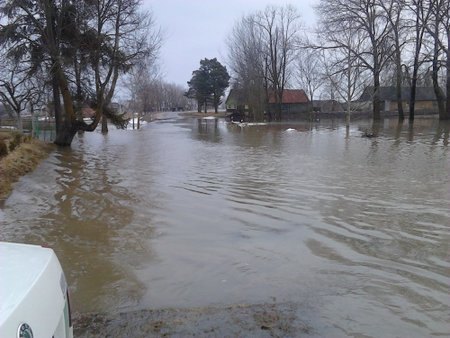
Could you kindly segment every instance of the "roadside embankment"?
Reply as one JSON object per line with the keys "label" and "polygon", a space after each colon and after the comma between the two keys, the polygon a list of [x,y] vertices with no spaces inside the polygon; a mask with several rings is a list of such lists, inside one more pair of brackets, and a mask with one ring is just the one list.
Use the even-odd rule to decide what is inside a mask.
{"label": "roadside embankment", "polygon": [[53,144],[48,144],[41,141],[22,136],[19,134],[7,132],[0,132],[0,148],[4,151],[0,155],[0,200],[4,200],[12,190],[13,183],[17,182],[20,177],[34,170],[41,160],[47,157],[48,155],[54,148]]}

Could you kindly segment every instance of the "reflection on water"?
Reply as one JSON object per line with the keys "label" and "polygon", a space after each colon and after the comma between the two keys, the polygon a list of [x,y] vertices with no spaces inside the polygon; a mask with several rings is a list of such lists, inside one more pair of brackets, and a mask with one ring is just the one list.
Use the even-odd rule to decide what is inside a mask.
{"label": "reflection on water", "polygon": [[[450,282],[449,242],[450,238],[449,137],[449,124],[430,119],[417,119],[413,125],[390,120],[375,124],[369,121],[358,122],[348,130],[338,122],[254,125],[233,125],[220,120],[186,119],[154,123],[139,131],[113,131],[106,138],[97,133],[80,136],[71,149],[58,150],[33,173],[19,182],[0,214],[1,240],[51,244],[61,259],[71,286],[75,311],[123,311],[144,308],[197,306],[221,304],[295,301],[301,305],[302,314],[321,336],[422,336],[449,334],[450,299],[448,293]],[[377,137],[360,137],[368,131]]]}

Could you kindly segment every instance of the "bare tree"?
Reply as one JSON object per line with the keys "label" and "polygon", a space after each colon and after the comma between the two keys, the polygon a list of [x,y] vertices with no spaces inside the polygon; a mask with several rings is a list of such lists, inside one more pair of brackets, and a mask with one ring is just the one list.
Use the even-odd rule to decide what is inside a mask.
{"label": "bare tree", "polygon": [[[432,72],[433,85],[438,104],[439,114],[439,118],[442,120],[450,120],[450,35],[450,4],[448,0],[430,0],[428,4],[430,7],[430,19],[426,27],[428,34],[432,37],[433,45]],[[446,92],[447,100],[440,86],[438,73],[442,66],[446,68]]]}
{"label": "bare tree", "polygon": [[254,14],[245,16],[235,23],[232,32],[227,38],[228,54],[228,64],[231,71],[232,79],[232,87],[241,93],[242,98],[249,107],[249,112],[252,118],[256,120],[261,120],[265,117],[263,114],[267,105],[266,89],[267,85],[264,57],[262,52],[263,46],[262,32],[256,24]]}
{"label": "bare tree", "polygon": [[341,99],[346,103],[346,126],[349,127],[352,112],[361,107],[354,102],[360,96],[368,82],[367,76],[365,76],[365,68],[357,56],[362,50],[363,39],[360,38],[360,32],[353,32],[350,30],[343,33],[341,38],[345,39],[345,46],[348,47],[330,49],[326,50],[326,62],[324,63],[325,71],[325,75],[329,80],[333,88]]}
{"label": "bare tree", "polygon": [[319,88],[324,84],[324,58],[323,51],[311,49],[312,48],[303,48],[299,50],[297,56],[297,60],[295,64],[295,73],[297,81],[302,88],[304,88],[310,99],[312,109],[314,105],[314,95]]}
{"label": "bare tree", "polygon": [[142,63],[133,68],[124,84],[129,91],[129,102],[128,106],[131,112],[141,115],[145,115],[150,112],[169,110],[190,109],[195,105],[192,101],[185,97],[186,88],[176,84],[167,83],[163,80],[158,67],[151,59],[146,62]]}
{"label": "bare tree", "polygon": [[300,15],[293,6],[288,5],[284,7],[269,6],[263,11],[257,13],[254,17],[255,23],[261,31],[262,47],[262,52],[264,60],[264,68],[265,78],[267,82],[267,96],[271,95],[274,97],[276,106],[275,119],[280,121],[281,117],[282,96],[285,87],[291,75],[291,71],[290,67],[294,59],[296,47],[299,45]]}
{"label": "bare tree", "polygon": [[402,85],[403,81],[402,74],[402,56],[403,48],[406,44],[407,40],[405,35],[407,27],[405,23],[405,19],[404,15],[406,7],[406,4],[404,0],[391,0],[387,1],[380,1],[380,5],[384,12],[384,16],[386,17],[387,23],[390,27],[390,39],[393,43],[394,51],[392,55],[393,62],[395,66],[396,84],[396,91],[397,107],[399,120],[404,120],[404,116],[402,92]]}
{"label": "bare tree", "polygon": [[[95,77],[95,86],[97,109],[98,115],[103,112],[103,108],[109,105],[113,97],[120,73],[125,72],[137,62],[145,58],[156,58],[162,39],[161,31],[155,28],[156,24],[152,12],[139,12],[140,0],[96,0],[94,4],[96,30],[95,28],[96,41],[104,41],[104,47],[108,53],[103,53],[102,49],[95,49],[92,64]],[[107,117],[102,114],[102,133],[107,132]],[[105,41],[104,37],[109,37]]]}
{"label": "bare tree", "polygon": [[37,89],[30,81],[25,67],[21,63],[9,60],[3,54],[2,56],[0,75],[0,102],[5,106],[9,106],[14,113],[14,116],[17,122],[17,128],[21,133],[23,130],[22,117],[22,113],[30,102]]}
{"label": "bare tree", "polygon": [[[293,6],[288,5],[283,7],[269,6],[264,10],[246,16],[237,21],[227,41],[229,53],[229,63],[233,78],[233,88],[241,92],[246,104],[250,104],[250,112],[254,118],[259,120],[264,117],[263,110],[267,109],[269,96],[275,100],[275,119],[281,119],[281,108],[283,92],[292,74],[296,50],[299,44],[300,15]],[[269,120],[272,117],[269,112]]]}
{"label": "bare tree", "polygon": [[[354,56],[360,60],[361,66],[369,70],[372,74],[374,90],[373,95],[373,119],[377,120],[381,119],[381,106],[379,93],[381,72],[389,60],[392,53],[392,46],[389,41],[391,27],[388,23],[386,17],[382,15],[383,9],[380,2],[385,0],[343,0],[339,1],[327,0],[321,0],[317,8],[320,20],[320,33],[326,38],[327,44],[324,48],[329,48],[333,49],[338,48],[348,49]],[[362,40],[364,48],[358,52],[346,43],[345,33],[350,31],[357,32]]]}
{"label": "bare tree", "polygon": [[412,25],[410,25],[414,27],[413,66],[411,81],[410,93],[409,114],[409,120],[412,121],[414,120],[415,107],[416,95],[416,91],[418,79],[418,75],[419,69],[423,62],[424,61],[420,58],[426,27],[428,24],[430,13],[429,7],[424,5],[424,0],[413,0],[408,3],[409,11],[413,14]]}

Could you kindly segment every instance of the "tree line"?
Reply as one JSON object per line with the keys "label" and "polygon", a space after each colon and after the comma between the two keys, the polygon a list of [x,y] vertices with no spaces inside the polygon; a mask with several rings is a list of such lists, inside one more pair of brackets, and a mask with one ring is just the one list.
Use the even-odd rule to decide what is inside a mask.
{"label": "tree line", "polygon": [[[56,135],[55,143],[64,146],[70,145],[77,131],[93,131],[101,123],[103,133],[107,131],[107,118],[120,127],[127,121],[111,109],[111,104],[119,79],[141,63],[155,62],[162,42],[162,35],[151,12],[143,11],[140,0],[27,0],[7,0],[0,3],[0,30],[1,64],[0,98],[19,115],[24,105],[28,105],[32,111],[46,100],[51,99],[55,117]],[[81,115],[81,107],[86,104],[96,111],[92,122],[86,122]]]}
{"label": "tree line", "polygon": [[153,63],[141,63],[132,69],[123,84],[129,93],[129,101],[124,103],[128,110],[138,113],[139,115],[157,111],[166,111],[183,109],[192,110],[195,106],[194,100],[190,99],[185,96],[185,87],[177,84],[165,82],[158,68],[158,65]]}
{"label": "tree line", "polygon": [[[319,20],[317,27],[313,32],[307,30],[302,23],[298,10],[292,6],[269,6],[262,10],[244,16],[236,22],[227,40],[228,50],[228,65],[231,72],[233,88],[240,89],[254,119],[263,119],[270,98],[275,104],[274,119],[280,120],[283,90],[290,86],[302,86],[313,102],[317,93],[345,102],[348,117],[363,89],[369,85],[373,88],[372,99],[373,119],[381,119],[380,86],[395,85],[400,120],[409,113],[410,122],[414,119],[416,91],[417,86],[432,86],[436,97],[440,119],[450,119],[450,56],[449,52],[450,26],[450,2],[446,0],[320,0],[316,10]],[[111,109],[111,103],[121,80],[129,87],[135,109],[146,111],[188,106],[195,100],[199,111],[213,105],[216,111],[230,79],[227,69],[215,59],[201,60],[199,69],[194,71],[183,99],[181,87],[164,82],[155,70],[163,36],[151,12],[142,9],[140,0],[5,0],[0,3],[0,101],[14,111],[20,123],[20,114],[26,107],[32,112],[45,104],[54,110],[56,129],[56,144],[69,146],[77,131],[94,131],[99,124],[106,133],[108,119],[121,128],[127,121]],[[82,106],[88,106],[96,110],[92,122],[86,122],[82,115]],[[410,87],[408,113],[403,105],[402,87]]]}
{"label": "tree line", "polygon": [[395,86],[399,116],[402,120],[405,115],[401,87],[410,87],[409,118],[413,122],[415,109],[416,88],[420,85],[432,86],[436,97],[440,120],[450,119],[450,56],[449,52],[450,36],[450,2],[445,0],[321,0],[315,9],[319,19],[317,27],[313,32],[306,30],[297,9],[292,6],[269,6],[264,10],[245,15],[233,25],[233,29],[227,40],[229,65],[232,72],[232,87],[240,89],[254,119],[262,119],[270,95],[274,96],[276,107],[275,118],[280,119],[282,91],[288,86],[301,86],[313,102],[315,93],[329,93],[328,98],[346,102],[347,120],[354,106],[353,102],[358,99],[365,87],[371,86],[373,120],[381,119],[380,87],[384,85]]}

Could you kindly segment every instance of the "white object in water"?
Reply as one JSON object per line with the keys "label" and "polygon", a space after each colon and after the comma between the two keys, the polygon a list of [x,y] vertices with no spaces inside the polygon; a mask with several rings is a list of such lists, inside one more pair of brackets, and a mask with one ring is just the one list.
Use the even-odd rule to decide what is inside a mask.
{"label": "white object in water", "polygon": [[23,338],[43,337],[66,338],[73,338],[73,333],[67,284],[62,268],[53,250],[39,246],[4,242],[0,242],[0,332],[2,337]]}

